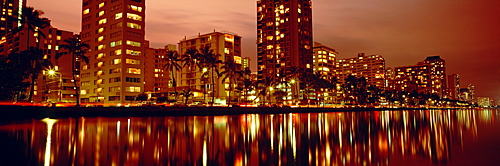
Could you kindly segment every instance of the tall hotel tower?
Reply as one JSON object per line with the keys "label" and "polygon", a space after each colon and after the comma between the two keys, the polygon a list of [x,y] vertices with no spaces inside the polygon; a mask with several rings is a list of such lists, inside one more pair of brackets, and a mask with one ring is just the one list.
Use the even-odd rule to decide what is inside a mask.
{"label": "tall hotel tower", "polygon": [[90,64],[82,64],[81,69],[81,85],[82,102],[100,102],[113,103],[133,101],[138,94],[144,90],[144,82],[145,24],[145,0],[83,0],[82,11],[82,28],[81,35],[82,41],[90,45],[90,49],[86,55],[90,60]]}
{"label": "tall hotel tower", "polygon": [[[311,0],[257,0],[257,35],[258,69],[258,80],[263,80],[267,77],[275,79],[278,77],[280,72],[285,72],[292,67],[298,67],[312,73],[313,42],[312,25],[312,5]],[[295,96],[299,92],[292,92]]]}
{"label": "tall hotel tower", "polygon": [[12,18],[17,19],[21,17],[23,8],[24,7],[26,6],[26,0],[0,0],[0,37],[4,36],[6,34],[21,25],[20,24],[19,20],[18,22],[11,21]]}

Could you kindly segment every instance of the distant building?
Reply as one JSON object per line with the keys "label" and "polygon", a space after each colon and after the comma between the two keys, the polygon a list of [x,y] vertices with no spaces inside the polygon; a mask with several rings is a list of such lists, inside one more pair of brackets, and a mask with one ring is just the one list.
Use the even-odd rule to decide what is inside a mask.
{"label": "distant building", "polygon": [[337,60],[335,72],[340,81],[344,82],[349,75],[365,78],[369,85],[373,85],[380,88],[385,88],[385,70],[386,72],[385,65],[385,59],[380,55],[365,55],[364,53],[360,53],[354,58],[341,59]]}
{"label": "distant building", "polygon": [[477,97],[477,103],[479,107],[488,107],[493,106],[493,100],[488,97]]}
{"label": "distant building", "polygon": [[316,73],[320,73],[324,76],[325,76],[327,80],[332,80],[335,76],[335,65],[336,57],[339,53],[335,51],[335,49],[325,46],[320,43],[316,42],[314,42],[313,53],[314,51],[313,58],[313,72]]}
{"label": "distant building", "polygon": [[[280,78],[280,73],[285,73],[293,67],[301,69],[311,74],[313,70],[313,39],[312,16],[312,5],[311,0],[257,0],[257,50],[258,78],[260,86],[262,86],[266,78],[276,79]],[[299,96],[298,84],[293,84],[291,89],[281,88],[286,93],[290,96]]]}
{"label": "distant building", "polygon": [[146,42],[144,38],[145,32],[145,0],[83,0],[82,11],[82,24],[81,35],[82,41],[89,44],[91,48],[86,55],[90,58],[90,63],[82,65],[81,78],[81,85],[82,102],[94,102],[117,103],[134,101],[137,96],[144,91],[145,53],[145,46]]}
{"label": "distant building", "polygon": [[250,68],[250,64],[251,60],[250,57],[243,57],[242,60],[242,68],[243,70],[247,68]]}
{"label": "distant building", "polygon": [[450,99],[454,100],[458,100],[459,98],[460,88],[459,75],[457,74],[451,74],[453,75],[448,75],[448,89],[450,97]]}
{"label": "distant building", "polygon": [[[184,39],[180,40],[178,44],[179,54],[184,54],[188,49],[193,48],[199,50],[206,47],[210,47],[214,52],[212,53],[220,55],[219,60],[225,62],[227,57],[233,58],[236,63],[242,64],[241,49],[241,36],[234,33],[225,31],[219,32],[214,31],[210,33],[197,35],[190,37],[185,37]],[[209,68],[205,69],[200,69],[196,67],[189,69],[187,67],[182,69],[181,76],[177,78],[177,82],[180,89],[187,87],[191,87],[193,91],[198,92],[194,97],[199,99],[204,98],[208,103],[211,93],[215,93],[216,103],[226,103],[223,101],[231,92],[234,98],[234,91],[230,92],[229,90],[229,82],[222,83],[222,77],[215,77],[216,79],[215,87],[211,87],[211,73]],[[204,97],[197,94],[201,92],[206,92],[207,96]],[[219,64],[218,66],[219,70],[224,64]],[[202,77],[205,72],[209,73]]]}
{"label": "distant building", "polygon": [[146,48],[145,59],[145,63],[148,64],[144,66],[144,77],[145,81],[144,86],[144,92],[153,92],[151,93],[163,92],[169,88],[170,73],[166,71],[164,67],[165,63],[165,56],[170,49],[175,48],[170,45],[166,45],[165,48]]}
{"label": "distant building", "polygon": [[469,103],[474,104],[476,103],[475,98],[475,87],[472,85],[470,84],[466,87],[468,88],[460,88],[460,94],[459,96],[461,101],[464,101]]}
{"label": "distant building", "polygon": [[414,91],[422,93],[427,93],[436,94],[441,97],[446,97],[446,84],[445,61],[438,56],[431,56],[426,58],[423,62],[420,62],[416,65],[411,66],[407,66],[395,67],[394,72],[395,74],[391,86],[396,90],[408,92],[412,92]]}

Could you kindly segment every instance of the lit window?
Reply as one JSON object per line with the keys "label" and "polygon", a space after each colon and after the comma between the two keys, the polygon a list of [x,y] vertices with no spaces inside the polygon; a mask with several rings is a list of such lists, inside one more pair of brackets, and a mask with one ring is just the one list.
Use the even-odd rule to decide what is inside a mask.
{"label": "lit window", "polygon": [[141,74],[141,70],[137,68],[127,68],[127,73],[136,74]]}
{"label": "lit window", "polygon": [[127,49],[126,52],[126,54],[137,56],[140,56],[141,55],[141,51],[131,50]]}
{"label": "lit window", "polygon": [[133,23],[128,22],[127,24],[127,28],[128,27],[135,29],[141,29],[141,26],[139,24]]}
{"label": "lit window", "polygon": [[97,65],[97,67],[102,67],[103,66],[103,62],[98,62]]}
{"label": "lit window", "polygon": [[135,11],[142,12],[142,7],[139,7],[134,5],[130,5],[128,6],[131,10]]}
{"label": "lit window", "polygon": [[61,36],[57,36],[56,39],[57,40],[61,40]]}
{"label": "lit window", "polygon": [[136,14],[131,13],[127,13],[127,18],[130,19],[138,21],[142,21],[142,17]]}
{"label": "lit window", "polygon": [[99,19],[99,24],[105,24],[107,21],[107,19],[105,18],[100,20]]}
{"label": "lit window", "polygon": [[267,36],[267,40],[273,40],[273,36]]}
{"label": "lit window", "polygon": [[126,43],[128,45],[139,47],[142,45],[140,44],[142,43],[138,42],[127,40]]}
{"label": "lit window", "polygon": [[88,14],[90,11],[90,9],[85,9],[83,12],[83,14]]}
{"label": "lit window", "polygon": [[142,87],[131,86],[130,87],[126,87],[126,91],[129,92],[140,92],[141,88]]}
{"label": "lit window", "polygon": [[122,53],[123,52],[119,49],[114,51],[115,53],[115,55],[121,55]]}
{"label": "lit window", "polygon": [[48,45],[47,48],[48,49],[52,49],[52,45]]}
{"label": "lit window", "polygon": [[104,27],[102,27],[98,29],[98,33],[102,33],[104,31]]}
{"label": "lit window", "polygon": [[101,50],[105,48],[105,45],[99,45],[98,48],[98,50]]}
{"label": "lit window", "polygon": [[99,53],[96,58],[96,59],[100,59],[100,58],[104,57],[104,53]]}
{"label": "lit window", "polygon": [[121,16],[124,14],[120,13],[116,13],[118,14],[115,14],[115,19],[119,19],[123,17]]}
{"label": "lit window", "polygon": [[126,64],[130,64],[139,65],[140,64],[140,60],[132,59],[126,59]]}
{"label": "lit window", "polygon": [[98,5],[100,9],[101,8],[105,5],[105,2],[103,2]]}
{"label": "lit window", "polygon": [[117,46],[122,45],[122,40],[118,40],[120,41],[115,41],[110,43],[110,46],[113,47]]}
{"label": "lit window", "polygon": [[101,42],[104,38],[104,36],[100,36],[99,38],[98,36],[98,41]]}
{"label": "lit window", "polygon": [[112,62],[112,64],[117,65],[115,64],[120,64],[121,63],[121,59],[114,59]]}
{"label": "lit window", "polygon": [[99,16],[101,16],[105,14],[105,11],[100,11],[99,14]]}

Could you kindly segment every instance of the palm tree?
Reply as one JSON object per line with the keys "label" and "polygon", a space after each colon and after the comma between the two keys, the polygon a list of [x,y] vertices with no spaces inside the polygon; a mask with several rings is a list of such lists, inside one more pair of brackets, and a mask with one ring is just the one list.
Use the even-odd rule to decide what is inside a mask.
{"label": "palm tree", "polygon": [[292,102],[296,103],[299,97],[300,87],[301,74],[303,74],[303,72],[302,68],[293,66],[289,68],[288,68],[287,72],[286,70],[287,75],[290,80],[291,84],[292,98]]}
{"label": "palm tree", "polygon": [[193,95],[193,93],[192,93],[190,88],[186,89],[183,89],[181,93],[179,94],[183,96],[184,96],[185,100],[184,101],[184,105],[187,106],[188,101],[189,97]]}
{"label": "palm tree", "polygon": [[22,11],[22,16],[14,21],[19,21],[21,25],[21,26],[17,28],[14,32],[15,33],[19,32],[24,29],[27,29],[27,37],[28,35],[27,42],[27,48],[29,48],[30,44],[30,31],[37,32],[37,36],[38,40],[37,48],[39,48],[40,44],[40,37],[44,37],[45,39],[45,34],[44,34],[39,30],[50,26],[50,20],[47,18],[40,17],[44,14],[42,10],[36,10],[32,7],[24,7]]}
{"label": "palm tree", "polygon": [[265,106],[266,102],[266,94],[269,94],[269,101],[270,105],[272,101],[271,98],[271,92],[274,87],[276,83],[274,79],[271,77],[266,77],[263,81],[259,86],[260,90],[258,94],[263,96],[263,103]]}
{"label": "palm tree", "polygon": [[198,55],[198,50],[193,48],[189,48],[185,53],[183,56],[183,63],[184,61],[183,67],[187,67],[188,73],[187,79],[188,87],[191,88],[191,78],[193,78],[193,76],[192,75],[194,70],[197,66],[199,59]]}
{"label": "palm tree", "polygon": [[210,87],[213,89],[212,92],[212,97],[211,106],[213,106],[215,99],[216,88],[215,87],[215,77],[216,73],[218,77],[219,74],[218,67],[218,65],[222,63],[222,61],[218,58],[222,55],[214,53],[213,49],[210,49],[210,47],[205,47],[200,50],[200,56],[203,60],[203,62],[209,69],[210,67],[211,82],[212,86]]}
{"label": "palm tree", "polygon": [[21,52],[21,54],[25,54],[28,59],[27,60],[31,65],[32,66],[31,71],[31,84],[30,91],[28,99],[28,101],[32,101],[33,96],[34,92],[34,88],[36,79],[38,79],[38,76],[41,71],[47,68],[52,67],[52,64],[48,58],[47,60],[42,50],[34,47],[30,47],[29,49]]}
{"label": "palm tree", "polygon": [[[18,22],[22,25],[16,29],[15,29],[13,33],[17,33],[24,29],[28,30],[27,31],[27,46],[28,50],[31,50],[29,54],[36,56],[28,59],[32,62],[31,65],[32,70],[31,75],[31,86],[29,95],[28,100],[31,101],[33,96],[34,90],[34,86],[35,86],[34,82],[38,76],[41,70],[37,70],[44,67],[42,66],[37,66],[42,63],[43,56],[43,52],[37,50],[33,50],[30,46],[30,37],[31,39],[30,31],[37,32],[38,43],[36,48],[39,48],[40,44],[40,38],[46,36],[38,29],[42,29],[50,26],[50,20],[47,18],[41,18],[41,15],[43,15],[43,12],[39,10],[36,10],[32,7],[24,7],[21,17],[13,20],[14,22]],[[42,57],[38,56],[41,55]]]}
{"label": "palm tree", "polygon": [[79,65],[82,60],[87,64],[89,63],[89,58],[84,55],[86,52],[90,47],[88,44],[81,42],[81,41],[78,36],[75,35],[73,38],[69,38],[64,40],[64,44],[59,45],[61,51],[62,50],[67,50],[65,51],[56,53],[56,60],[65,55],[70,55],[72,56],[71,60],[72,72],[72,77],[75,89],[76,99],[76,107],[80,107],[80,93],[79,89],[80,89],[79,85],[77,82],[76,77],[79,73]]}
{"label": "palm tree", "polygon": [[165,58],[166,62],[164,66],[163,66],[166,70],[171,72],[172,85],[174,89],[175,97],[176,99],[177,97],[177,91],[176,87],[177,85],[174,73],[176,71],[178,71],[182,68],[181,67],[179,63],[181,60],[179,55],[177,51],[167,51]]}
{"label": "palm tree", "polygon": [[243,75],[242,71],[239,69],[241,68],[234,60],[234,59],[228,56],[226,56],[226,61],[225,61],[223,66],[222,67],[223,71],[219,74],[223,75],[222,82],[227,82],[225,81],[229,79],[229,89],[230,87],[229,94],[229,98],[227,102],[229,108],[231,101],[231,93],[234,89],[234,84],[236,83],[236,79],[239,78],[241,78]]}

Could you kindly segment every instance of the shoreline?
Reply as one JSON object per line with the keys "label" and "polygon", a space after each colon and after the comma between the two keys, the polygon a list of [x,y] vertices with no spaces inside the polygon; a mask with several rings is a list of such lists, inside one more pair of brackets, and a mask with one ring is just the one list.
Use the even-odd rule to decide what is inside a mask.
{"label": "shoreline", "polygon": [[229,115],[252,114],[271,114],[294,113],[310,113],[333,112],[373,111],[384,111],[407,110],[443,110],[470,109],[468,108],[291,108],[257,107],[49,107],[27,106],[0,106],[1,115],[0,119],[9,120],[54,118],[56,119],[61,118],[96,117],[146,117],[169,116],[206,116]]}

